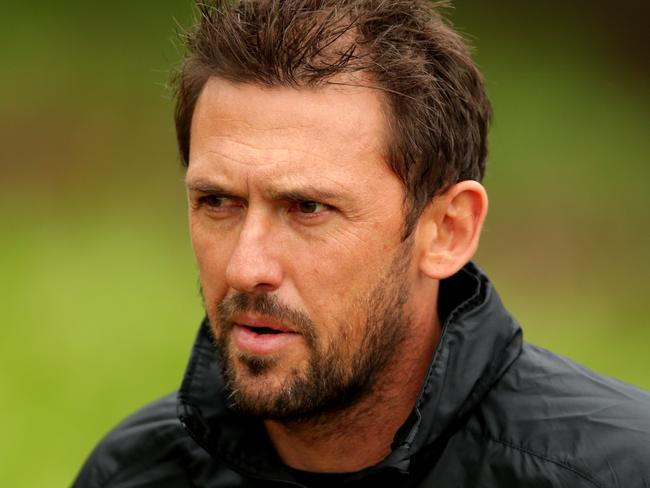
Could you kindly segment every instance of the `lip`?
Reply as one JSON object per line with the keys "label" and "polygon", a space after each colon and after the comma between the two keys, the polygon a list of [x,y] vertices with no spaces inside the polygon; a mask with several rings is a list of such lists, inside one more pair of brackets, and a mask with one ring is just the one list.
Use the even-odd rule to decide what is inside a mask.
{"label": "lip", "polygon": [[286,325],[281,322],[261,314],[248,312],[237,314],[232,318],[235,325],[253,328],[267,328],[275,330],[281,333],[297,333],[294,329]]}
{"label": "lip", "polygon": [[[236,345],[240,351],[255,355],[271,355],[279,352],[301,338],[300,334],[295,332],[292,328],[278,321],[260,314],[250,313],[242,313],[234,316],[233,338]],[[254,330],[262,328],[271,329],[275,332],[267,333],[258,333]]]}

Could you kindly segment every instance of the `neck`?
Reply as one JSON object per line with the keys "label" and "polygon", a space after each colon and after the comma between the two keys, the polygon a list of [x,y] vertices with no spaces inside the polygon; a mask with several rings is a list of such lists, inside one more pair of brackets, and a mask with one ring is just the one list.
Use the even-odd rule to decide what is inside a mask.
{"label": "neck", "polygon": [[293,468],[311,472],[332,473],[354,472],[378,463],[390,453],[390,447],[396,433],[406,420],[414,407],[440,335],[441,327],[437,317],[431,317],[428,326],[420,328],[422,332],[406,340],[383,371],[379,381],[368,395],[346,410],[321,415],[317,418],[297,421],[264,421],[270,438],[283,462]]}

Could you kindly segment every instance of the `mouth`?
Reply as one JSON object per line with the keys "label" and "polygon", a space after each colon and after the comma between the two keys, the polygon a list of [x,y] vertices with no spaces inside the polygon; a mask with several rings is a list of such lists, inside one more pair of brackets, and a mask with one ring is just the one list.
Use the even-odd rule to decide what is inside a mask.
{"label": "mouth", "polygon": [[296,333],[292,327],[276,319],[260,314],[248,312],[249,313],[244,313],[236,314],[233,318],[234,325],[248,329],[252,332],[260,335],[271,334],[292,333]]}
{"label": "mouth", "polygon": [[235,344],[240,351],[256,355],[267,355],[278,353],[284,348],[289,346],[301,337],[301,335],[288,326],[271,318],[252,314],[242,314],[234,317],[234,329],[233,329]]}
{"label": "mouth", "polygon": [[239,326],[245,328],[251,332],[258,335],[274,334],[278,334],[287,333],[282,331],[275,329],[267,327],[255,327],[244,324],[236,324]]}

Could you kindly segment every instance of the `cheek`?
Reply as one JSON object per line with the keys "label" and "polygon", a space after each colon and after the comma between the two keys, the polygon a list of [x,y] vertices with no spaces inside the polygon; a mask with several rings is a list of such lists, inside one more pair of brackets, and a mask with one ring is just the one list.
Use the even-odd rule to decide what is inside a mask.
{"label": "cheek", "polygon": [[365,253],[336,249],[337,250],[312,249],[310,259],[294,259],[294,283],[304,305],[311,318],[325,329],[321,335],[331,337],[330,341],[340,339],[342,335],[351,334],[363,324],[367,314],[364,304],[369,292],[376,284],[377,276],[381,274],[377,262],[373,262]]}
{"label": "cheek", "polygon": [[307,253],[300,253],[304,261],[298,265],[298,270],[305,270],[305,275],[309,274],[309,280],[317,284],[320,289],[327,290],[327,296],[336,302],[349,301],[351,295],[356,296],[374,284],[376,278],[381,274],[385,267],[387,259],[393,252],[394,243],[380,237],[386,235],[387,229],[357,228],[349,226],[344,230],[340,230],[328,239],[310,246]]}
{"label": "cheek", "polygon": [[226,238],[221,239],[215,238],[215,233],[206,231],[199,225],[192,221],[190,229],[192,245],[197,263],[201,285],[204,297],[207,303],[215,303],[220,300],[227,291],[227,287],[225,281],[225,273],[228,262],[228,242]]}

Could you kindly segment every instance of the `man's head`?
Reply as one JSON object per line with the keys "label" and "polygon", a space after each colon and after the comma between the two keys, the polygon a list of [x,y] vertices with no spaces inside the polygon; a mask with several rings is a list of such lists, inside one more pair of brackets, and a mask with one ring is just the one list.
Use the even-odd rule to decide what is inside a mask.
{"label": "man's head", "polygon": [[480,77],[458,36],[446,27],[428,3],[416,1],[271,1],[218,2],[215,7],[202,7],[200,25],[188,40],[189,54],[178,78],[177,129],[181,154],[186,165],[192,240],[197,258],[205,304],[234,402],[248,413],[267,418],[301,419],[346,406],[382,387],[379,381],[413,381],[430,357],[437,338],[436,294],[438,281],[458,270],[474,254],[486,208],[486,195],[478,182],[483,174],[489,108]]}
{"label": "man's head", "polygon": [[192,118],[196,102],[207,80],[215,76],[233,81],[263,86],[316,87],[334,83],[367,85],[381,91],[388,128],[385,142],[386,162],[403,182],[406,190],[405,236],[411,231],[420,213],[433,196],[454,183],[465,180],[482,181],[487,153],[487,131],[491,111],[480,73],[473,62],[463,41],[441,18],[438,11],[446,3],[423,0],[217,0],[199,4],[199,25],[187,38],[188,54],[176,80],[177,96],[176,125],[179,148],[183,164],[189,164]]}

